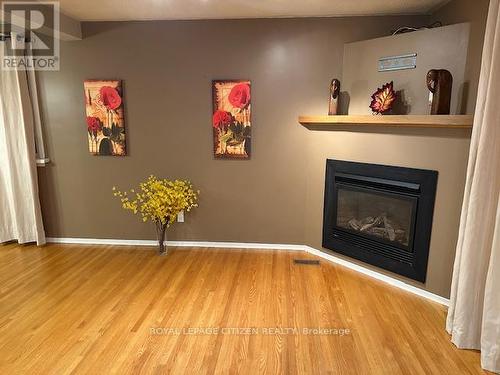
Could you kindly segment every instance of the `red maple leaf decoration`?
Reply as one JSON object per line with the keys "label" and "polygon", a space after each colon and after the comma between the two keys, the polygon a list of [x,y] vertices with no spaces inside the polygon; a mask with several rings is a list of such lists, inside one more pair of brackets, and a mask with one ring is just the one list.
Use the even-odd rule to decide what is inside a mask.
{"label": "red maple leaf decoration", "polygon": [[379,114],[383,113],[391,109],[392,105],[396,98],[396,93],[393,87],[393,81],[389,82],[391,83],[387,83],[380,88],[371,96],[372,100],[370,107],[374,113]]}

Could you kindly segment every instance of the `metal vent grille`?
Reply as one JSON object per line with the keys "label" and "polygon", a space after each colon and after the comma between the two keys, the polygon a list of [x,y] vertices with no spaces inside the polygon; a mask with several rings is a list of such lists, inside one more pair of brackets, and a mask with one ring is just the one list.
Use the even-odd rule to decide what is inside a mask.
{"label": "metal vent grille", "polygon": [[294,259],[294,264],[305,265],[314,265],[318,266],[320,265],[320,261],[319,260],[307,259]]}

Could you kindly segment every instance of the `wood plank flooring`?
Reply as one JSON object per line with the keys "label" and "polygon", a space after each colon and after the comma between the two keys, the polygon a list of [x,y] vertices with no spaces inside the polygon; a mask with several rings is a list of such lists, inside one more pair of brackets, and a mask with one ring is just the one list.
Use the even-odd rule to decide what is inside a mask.
{"label": "wood plank flooring", "polygon": [[[302,252],[206,249],[171,249],[168,256],[159,258],[151,248],[107,246],[51,245],[42,248],[9,244],[0,246],[0,374],[211,374],[215,373],[240,374],[474,374],[481,373],[478,352],[458,350],[451,344],[444,328],[446,309],[441,306],[349,270],[322,260],[320,266],[294,264],[293,258],[314,259],[311,255]],[[303,331],[315,328],[329,331]]]}

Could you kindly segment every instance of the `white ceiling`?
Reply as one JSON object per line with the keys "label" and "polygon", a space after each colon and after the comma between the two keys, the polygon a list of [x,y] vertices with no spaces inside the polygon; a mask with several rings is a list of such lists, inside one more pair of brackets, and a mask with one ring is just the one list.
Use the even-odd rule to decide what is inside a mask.
{"label": "white ceiling", "polygon": [[424,14],[448,2],[450,0],[60,0],[61,10],[66,14],[78,20],[86,21],[111,20],[152,20],[175,19],[214,19],[247,18],[291,17],[324,16],[374,15],[405,14]]}

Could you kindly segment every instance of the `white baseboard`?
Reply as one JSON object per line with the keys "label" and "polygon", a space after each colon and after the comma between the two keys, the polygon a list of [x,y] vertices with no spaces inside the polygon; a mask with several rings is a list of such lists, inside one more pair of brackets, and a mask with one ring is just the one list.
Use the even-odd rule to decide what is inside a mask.
{"label": "white baseboard", "polygon": [[[167,246],[190,247],[222,248],[229,249],[250,249],[300,251],[304,251],[322,258],[333,263],[343,266],[388,284],[398,288],[446,306],[449,306],[449,299],[448,299],[389,276],[341,258],[306,245],[290,244],[247,243],[231,242],[186,241],[167,241]],[[154,240],[132,240],[110,239],[72,238],[49,238],[45,239],[50,243],[73,244],[102,245],[146,246],[156,246],[157,242]]]}
{"label": "white baseboard", "polygon": [[[304,245],[290,244],[279,244],[257,243],[222,242],[196,241],[166,241],[166,246],[189,247],[199,247],[216,248],[237,249],[246,248],[251,249],[274,250],[305,251]],[[73,238],[54,238],[50,237],[45,240],[50,243],[73,244],[106,245],[142,246],[156,246],[158,241],[152,240],[132,240],[110,239]]]}
{"label": "white baseboard", "polygon": [[110,239],[103,239],[81,238],[63,238],[47,237],[46,240],[47,243],[73,244],[103,245],[113,245],[136,246],[155,246],[157,241],[151,240],[132,240]]}

